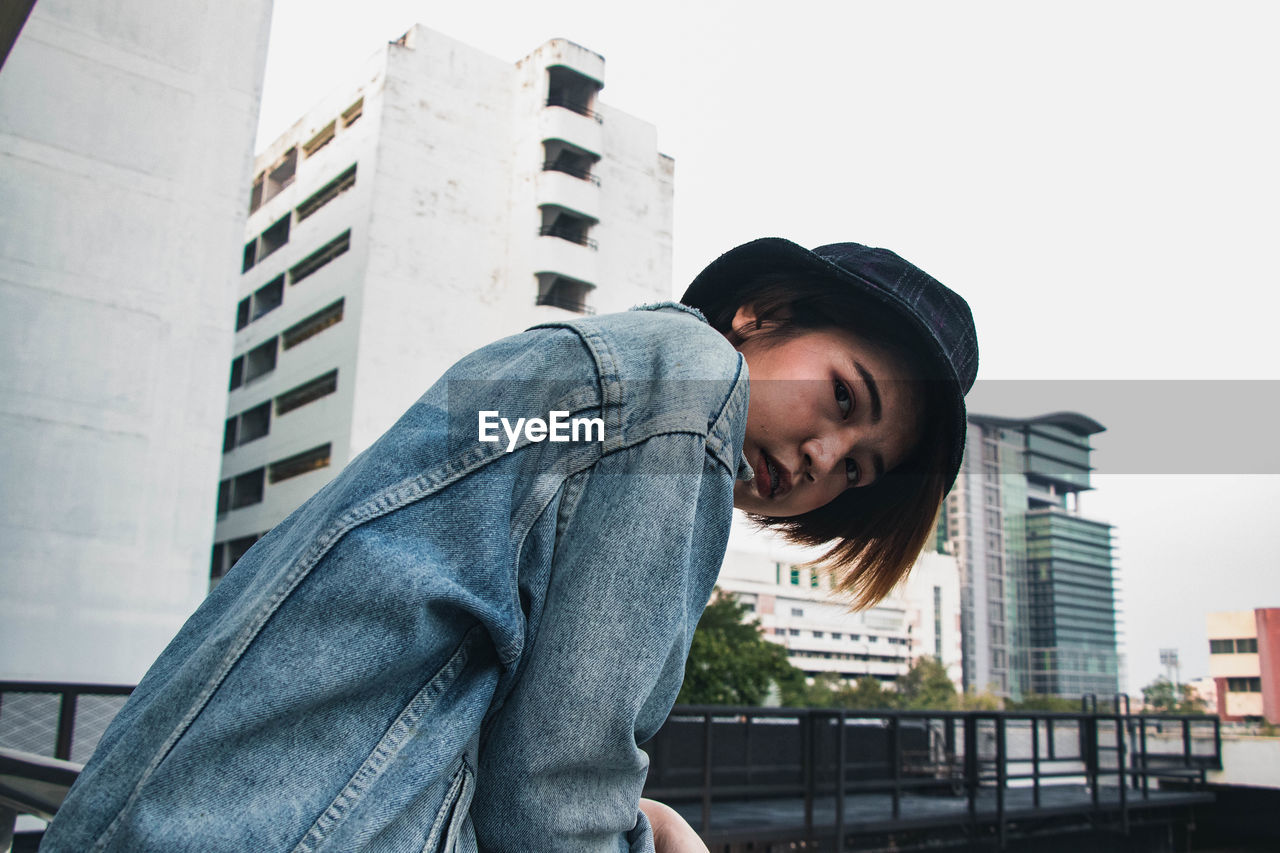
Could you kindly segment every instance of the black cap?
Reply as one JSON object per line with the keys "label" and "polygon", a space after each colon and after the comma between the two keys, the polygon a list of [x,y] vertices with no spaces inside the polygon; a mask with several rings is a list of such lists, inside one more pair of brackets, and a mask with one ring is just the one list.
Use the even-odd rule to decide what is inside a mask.
{"label": "black cap", "polygon": [[762,274],[796,272],[815,274],[850,287],[900,318],[918,337],[902,343],[914,347],[947,390],[946,411],[950,412],[952,442],[947,482],[953,483],[962,463],[967,425],[964,396],[974,384],[978,363],[977,336],[971,312],[965,300],[932,277],[890,250],[849,242],[826,245],[810,250],[783,238],[761,238],[726,252],[699,273],[680,300],[712,318],[741,303],[737,293],[749,282]]}

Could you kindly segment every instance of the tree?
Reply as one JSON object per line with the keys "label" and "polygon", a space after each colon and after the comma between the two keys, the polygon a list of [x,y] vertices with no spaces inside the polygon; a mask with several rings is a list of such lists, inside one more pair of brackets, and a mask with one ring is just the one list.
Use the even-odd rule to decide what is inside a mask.
{"label": "tree", "polygon": [[1193,688],[1185,684],[1176,684],[1161,676],[1142,689],[1144,703],[1158,713],[1181,714],[1198,714],[1205,713],[1206,703]]}
{"label": "tree", "polygon": [[718,590],[700,619],[692,641],[684,678],[677,702],[687,704],[757,705],[763,702],[772,683],[803,683],[803,676],[788,662],[784,648],[764,638],[757,619],[746,619],[748,611],[735,597]]}
{"label": "tree", "polygon": [[956,690],[944,667],[936,657],[924,656],[915,661],[906,674],[898,679],[896,685],[900,708],[912,710],[954,710],[958,704]]}

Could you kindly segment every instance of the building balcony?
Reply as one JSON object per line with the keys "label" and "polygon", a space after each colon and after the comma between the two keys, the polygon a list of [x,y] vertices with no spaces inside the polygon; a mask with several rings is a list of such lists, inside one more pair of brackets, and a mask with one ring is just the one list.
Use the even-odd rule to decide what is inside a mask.
{"label": "building balcony", "polygon": [[595,184],[560,171],[543,171],[537,175],[535,183],[535,198],[537,206],[544,209],[553,208],[565,211],[567,215],[575,216],[591,225],[598,222],[601,204],[601,189]]}

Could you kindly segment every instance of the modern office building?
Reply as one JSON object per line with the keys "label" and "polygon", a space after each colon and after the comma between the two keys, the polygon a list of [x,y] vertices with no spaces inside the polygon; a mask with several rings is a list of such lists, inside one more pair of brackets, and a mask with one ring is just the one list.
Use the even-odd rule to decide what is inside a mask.
{"label": "modern office building", "polygon": [[[237,269],[228,259],[241,243],[271,8],[265,0],[197,3],[186,0],[140,0],[117,4],[36,3],[0,69],[0,344],[5,367],[0,385],[0,414],[4,435],[0,485],[0,679],[134,684],[205,595],[220,447]],[[14,3],[0,21],[7,42],[32,3]]]}
{"label": "modern office building", "polygon": [[1079,510],[1079,493],[1090,488],[1090,437],[1105,427],[1077,413],[1056,413],[1022,420],[971,414],[964,463],[955,487],[946,502],[940,532],[944,549],[956,555],[960,569],[965,686],[1017,699],[1029,692],[1074,697],[1085,694],[1114,695],[1119,685],[1116,591],[1110,525],[1087,518]]}
{"label": "modern office building", "polygon": [[1280,608],[1259,608],[1254,610],[1209,613],[1206,620],[1210,655],[1210,676],[1214,682],[1216,698],[1216,712],[1225,720],[1265,719],[1271,725],[1280,725]]}
{"label": "modern office building", "polygon": [[600,103],[604,58],[568,41],[553,39],[513,66],[418,25],[374,55],[352,85],[327,97],[257,157],[235,323],[211,576],[216,581],[260,535],[280,521],[391,425],[453,361],[480,345],[540,322],[670,298],[673,161],[657,151],[655,127]]}
{"label": "modern office building", "polygon": [[948,554],[924,553],[904,584],[876,606],[854,613],[846,600],[832,594],[830,577],[804,566],[821,552],[792,546],[771,533],[755,529],[739,515],[736,519],[717,586],[742,601],[759,621],[767,638],[786,647],[790,663],[811,677],[828,671],[850,681],[870,674],[888,685],[907,672],[913,660],[926,655],[938,657],[959,686],[960,665],[959,594],[955,561]]}

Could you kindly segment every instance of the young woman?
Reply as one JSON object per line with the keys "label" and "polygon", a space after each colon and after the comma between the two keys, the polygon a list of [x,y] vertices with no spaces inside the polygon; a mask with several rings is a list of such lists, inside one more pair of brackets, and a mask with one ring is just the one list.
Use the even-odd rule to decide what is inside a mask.
{"label": "young woman", "polygon": [[691,635],[716,581],[735,504],[798,542],[829,545],[825,566],[857,604],[876,602],[904,575],[926,540],[963,451],[964,403],[978,363],[973,324],[965,301],[893,253],[849,243],[808,251],[783,239],[764,239],[733,249],[703,271],[678,304],[539,326],[461,359],[385,436],[247,553],[163,652],[107,732],[45,837],[45,851],[650,851],[684,850],[697,839],[669,809],[640,800],[647,762],[639,747],[665,720],[679,689]]}

